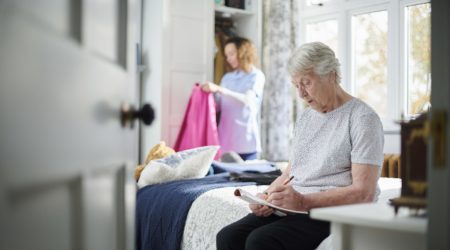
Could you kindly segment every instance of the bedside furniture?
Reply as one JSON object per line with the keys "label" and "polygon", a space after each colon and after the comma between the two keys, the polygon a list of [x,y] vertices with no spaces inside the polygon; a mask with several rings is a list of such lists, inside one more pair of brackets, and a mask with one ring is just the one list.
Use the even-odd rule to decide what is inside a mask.
{"label": "bedside furniture", "polygon": [[426,208],[426,193],[428,188],[427,177],[427,156],[428,138],[430,134],[430,124],[427,120],[427,113],[423,113],[416,118],[407,121],[405,120],[400,122],[401,128],[401,159],[400,174],[402,181],[401,196],[393,199],[389,203],[395,208],[395,212],[399,207],[406,207],[415,209],[422,208]]}
{"label": "bedside furniture", "polygon": [[396,216],[393,208],[387,204],[379,203],[360,204],[312,209],[310,213],[312,218],[331,222],[331,237],[333,249],[338,250],[364,249],[370,250],[381,249],[385,250],[390,249],[403,249],[407,250],[420,249],[426,249],[426,236],[427,220],[426,218],[410,216],[409,210],[405,208],[401,208]]}

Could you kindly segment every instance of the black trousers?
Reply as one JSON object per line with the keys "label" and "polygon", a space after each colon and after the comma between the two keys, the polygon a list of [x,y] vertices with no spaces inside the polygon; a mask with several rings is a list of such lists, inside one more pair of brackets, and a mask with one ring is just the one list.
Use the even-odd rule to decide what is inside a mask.
{"label": "black trousers", "polygon": [[306,214],[292,215],[281,217],[274,215],[267,217],[260,217],[251,213],[245,217],[223,228],[216,236],[217,250],[234,249],[259,250],[270,249],[274,250],[289,249],[315,249],[330,233],[330,223],[312,219]]}

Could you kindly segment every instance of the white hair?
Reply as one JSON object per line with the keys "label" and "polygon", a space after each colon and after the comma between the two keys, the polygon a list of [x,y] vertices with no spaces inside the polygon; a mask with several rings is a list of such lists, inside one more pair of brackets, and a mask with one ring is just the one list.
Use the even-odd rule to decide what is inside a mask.
{"label": "white hair", "polygon": [[310,73],[312,71],[321,77],[325,76],[333,72],[337,73],[336,74],[336,82],[339,84],[341,80],[340,64],[334,53],[332,49],[326,45],[320,42],[313,42],[309,43],[306,43],[296,49],[290,58],[288,62],[288,70],[291,76],[302,75]]}

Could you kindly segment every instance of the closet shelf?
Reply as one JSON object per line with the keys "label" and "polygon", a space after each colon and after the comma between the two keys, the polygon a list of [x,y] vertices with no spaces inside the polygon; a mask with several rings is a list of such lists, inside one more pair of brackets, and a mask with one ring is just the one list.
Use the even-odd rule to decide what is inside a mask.
{"label": "closet shelf", "polygon": [[216,14],[220,14],[225,17],[227,16],[230,17],[232,16],[237,17],[245,17],[252,16],[254,13],[251,11],[235,8],[219,5],[215,5],[215,10]]}

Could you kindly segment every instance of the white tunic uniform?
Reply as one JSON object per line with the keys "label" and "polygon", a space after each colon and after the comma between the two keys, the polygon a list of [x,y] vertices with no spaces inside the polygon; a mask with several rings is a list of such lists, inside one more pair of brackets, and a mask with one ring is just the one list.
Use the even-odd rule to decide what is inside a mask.
{"label": "white tunic uniform", "polygon": [[251,71],[247,73],[243,71],[238,70],[225,74],[221,82],[221,86],[229,91],[246,95],[247,104],[232,96],[225,94],[219,95],[220,99],[220,108],[221,114],[218,128],[219,140],[222,152],[232,151],[243,154],[246,153],[261,152],[260,134],[258,120],[258,113],[260,112],[264,86],[265,78],[263,73],[258,69],[253,67]]}

